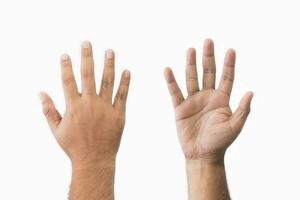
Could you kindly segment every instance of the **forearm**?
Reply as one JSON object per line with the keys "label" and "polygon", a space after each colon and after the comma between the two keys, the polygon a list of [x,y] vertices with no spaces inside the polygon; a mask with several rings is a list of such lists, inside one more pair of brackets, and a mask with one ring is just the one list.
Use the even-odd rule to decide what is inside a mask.
{"label": "forearm", "polygon": [[230,199],[226,181],[226,176],[225,171],[224,160],[213,161],[209,160],[186,160],[186,166],[188,181],[188,192],[189,200],[228,200]]}
{"label": "forearm", "polygon": [[114,200],[114,183],[115,165],[115,161],[110,161],[86,166],[73,166],[72,176],[72,180],[69,198],[71,200]]}

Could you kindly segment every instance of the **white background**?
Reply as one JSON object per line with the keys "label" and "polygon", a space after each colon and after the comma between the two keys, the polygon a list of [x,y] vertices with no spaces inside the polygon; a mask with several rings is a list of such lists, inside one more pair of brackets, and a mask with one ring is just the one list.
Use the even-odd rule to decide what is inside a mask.
{"label": "white background", "polygon": [[132,81],[128,103],[127,122],[118,156],[116,180],[116,199],[135,200],[171,199],[176,200],[186,199],[186,187],[184,161],[177,139],[172,106],[163,77],[163,67],[171,66],[183,90],[185,91],[184,69],[186,48],[197,47],[199,63],[201,63],[202,43],[206,37],[214,39],[219,76],[225,51],[231,47],[237,50],[236,78],[234,91],[232,95],[232,108],[235,109],[241,97],[246,91],[251,90],[255,93],[251,114],[240,136],[228,150],[226,160],[228,182],[233,199],[242,200],[283,200],[300,200],[299,186],[300,174],[300,140],[299,123],[300,81],[299,77],[300,35],[299,23],[300,15],[298,1],[263,1],[259,0],[245,1],[234,0],[222,1],[176,1],[172,0],[148,1],[74,1],[58,0],[44,1],[36,0],[20,1],[12,0],[8,1],[0,0],[0,89],[1,93],[0,106],[0,200],[20,199],[41,200],[66,199],[69,188],[71,171],[69,161],[54,139],[43,116],[37,94],[41,89],[49,92],[62,113],[64,109],[64,100],[61,87],[59,58],[62,53],[69,53],[73,61],[77,80],[79,77],[80,45],[83,40],[90,40],[94,48],[99,84],[101,75],[104,52],[108,47],[116,50],[118,78],[122,69],[128,68],[132,73]]}

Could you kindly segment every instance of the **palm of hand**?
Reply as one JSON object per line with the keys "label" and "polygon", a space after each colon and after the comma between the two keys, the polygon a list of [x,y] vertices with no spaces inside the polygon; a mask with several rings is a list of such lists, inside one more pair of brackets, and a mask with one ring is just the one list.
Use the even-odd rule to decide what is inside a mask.
{"label": "palm of hand", "polygon": [[250,105],[253,94],[252,92],[247,93],[240,102],[239,107],[233,114],[229,106],[229,101],[234,79],[235,51],[229,50],[225,57],[223,71],[219,87],[215,90],[215,76],[216,68],[215,63],[213,42],[210,40],[206,40],[203,51],[203,90],[199,89],[196,61],[196,53],[194,49],[189,49],[187,56],[186,79],[188,97],[185,99],[175,79],[171,69],[167,68],[165,72],[168,87],[173,103],[175,109],[177,130],[182,149],[187,159],[214,158],[219,158],[223,156],[229,145],[233,142],[240,132],[246,120],[250,110]]}
{"label": "palm of hand", "polygon": [[229,97],[227,94],[214,90],[209,90],[205,91],[201,91],[187,98],[185,102],[184,102],[176,108],[176,122],[179,139],[183,150],[186,157],[191,158],[218,156],[224,153],[225,149],[230,145],[234,138],[227,136],[233,135],[231,126],[229,120],[232,114],[231,110],[228,104]]}

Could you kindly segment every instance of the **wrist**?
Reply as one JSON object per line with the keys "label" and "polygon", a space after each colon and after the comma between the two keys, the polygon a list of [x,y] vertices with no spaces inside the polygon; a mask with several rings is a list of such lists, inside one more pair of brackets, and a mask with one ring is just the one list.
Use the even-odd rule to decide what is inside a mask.
{"label": "wrist", "polygon": [[187,158],[185,159],[187,167],[189,165],[193,166],[198,165],[220,165],[224,164],[224,156],[219,156],[217,157],[206,157],[208,158],[204,157],[195,159],[187,159]]}
{"label": "wrist", "polygon": [[72,177],[70,195],[70,199],[93,199],[97,198],[114,199],[114,188],[115,166],[115,160],[99,160],[91,162],[92,161],[86,162],[87,161],[81,162],[72,163]]}
{"label": "wrist", "polygon": [[211,159],[203,158],[194,160],[188,159],[186,159],[186,168],[188,175],[198,174],[201,173],[207,169],[220,168],[224,168],[224,157],[216,159]]}
{"label": "wrist", "polygon": [[73,171],[83,170],[106,169],[110,169],[115,168],[115,158],[108,158],[104,159],[98,159],[86,160],[82,160],[72,161],[72,167]]}
{"label": "wrist", "polygon": [[226,176],[225,172],[224,159],[200,159],[196,160],[186,160],[187,186],[188,184],[188,195],[190,200],[205,199],[219,199],[224,196],[224,198],[228,196],[228,192],[226,184]]}

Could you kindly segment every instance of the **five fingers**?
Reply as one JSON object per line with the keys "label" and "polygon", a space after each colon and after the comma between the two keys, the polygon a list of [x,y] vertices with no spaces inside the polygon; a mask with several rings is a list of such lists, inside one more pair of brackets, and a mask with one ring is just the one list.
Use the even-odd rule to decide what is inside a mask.
{"label": "five fingers", "polygon": [[239,134],[250,112],[250,107],[251,101],[253,97],[253,92],[249,92],[245,94],[241,100],[238,108],[233,114],[229,122],[231,122],[230,123],[233,133]]}
{"label": "five fingers", "polygon": [[[89,42],[84,42],[82,45],[82,65],[81,69],[82,79],[82,94],[95,94],[96,86],[95,87],[94,66],[92,47]],[[214,54],[214,46],[212,40],[205,40],[203,51],[203,89],[215,89],[215,72],[216,70]],[[108,50],[106,53],[102,80],[101,84],[100,95],[106,100],[111,102],[114,82],[114,60],[115,56],[113,50]],[[66,100],[78,97],[79,95],[72,68],[72,64],[68,55],[63,55],[61,59],[61,66],[63,87]],[[232,89],[234,77],[235,55],[235,51],[231,49],[227,51],[224,62],[223,73],[218,90],[219,90],[230,95]],[[195,49],[189,49],[187,53],[187,57],[186,78],[188,94],[191,95],[199,91],[196,62],[196,53]],[[170,68],[165,69],[165,76],[174,107],[178,106],[184,99],[181,91]],[[119,87],[113,104],[118,107],[123,107],[125,106],[130,80],[130,72],[126,70],[123,72]],[[46,93],[41,93],[41,97],[46,115],[53,127],[53,119],[57,121],[60,117],[50,97]],[[234,114],[232,120],[234,121],[239,116],[245,115],[249,109],[253,93],[247,93],[242,100],[239,109]]]}
{"label": "five fingers", "polygon": [[62,118],[61,116],[55,107],[55,106],[52,100],[49,95],[43,92],[42,91],[39,95],[42,104],[43,110],[43,112],[52,131],[54,132],[54,131],[60,122]]}

